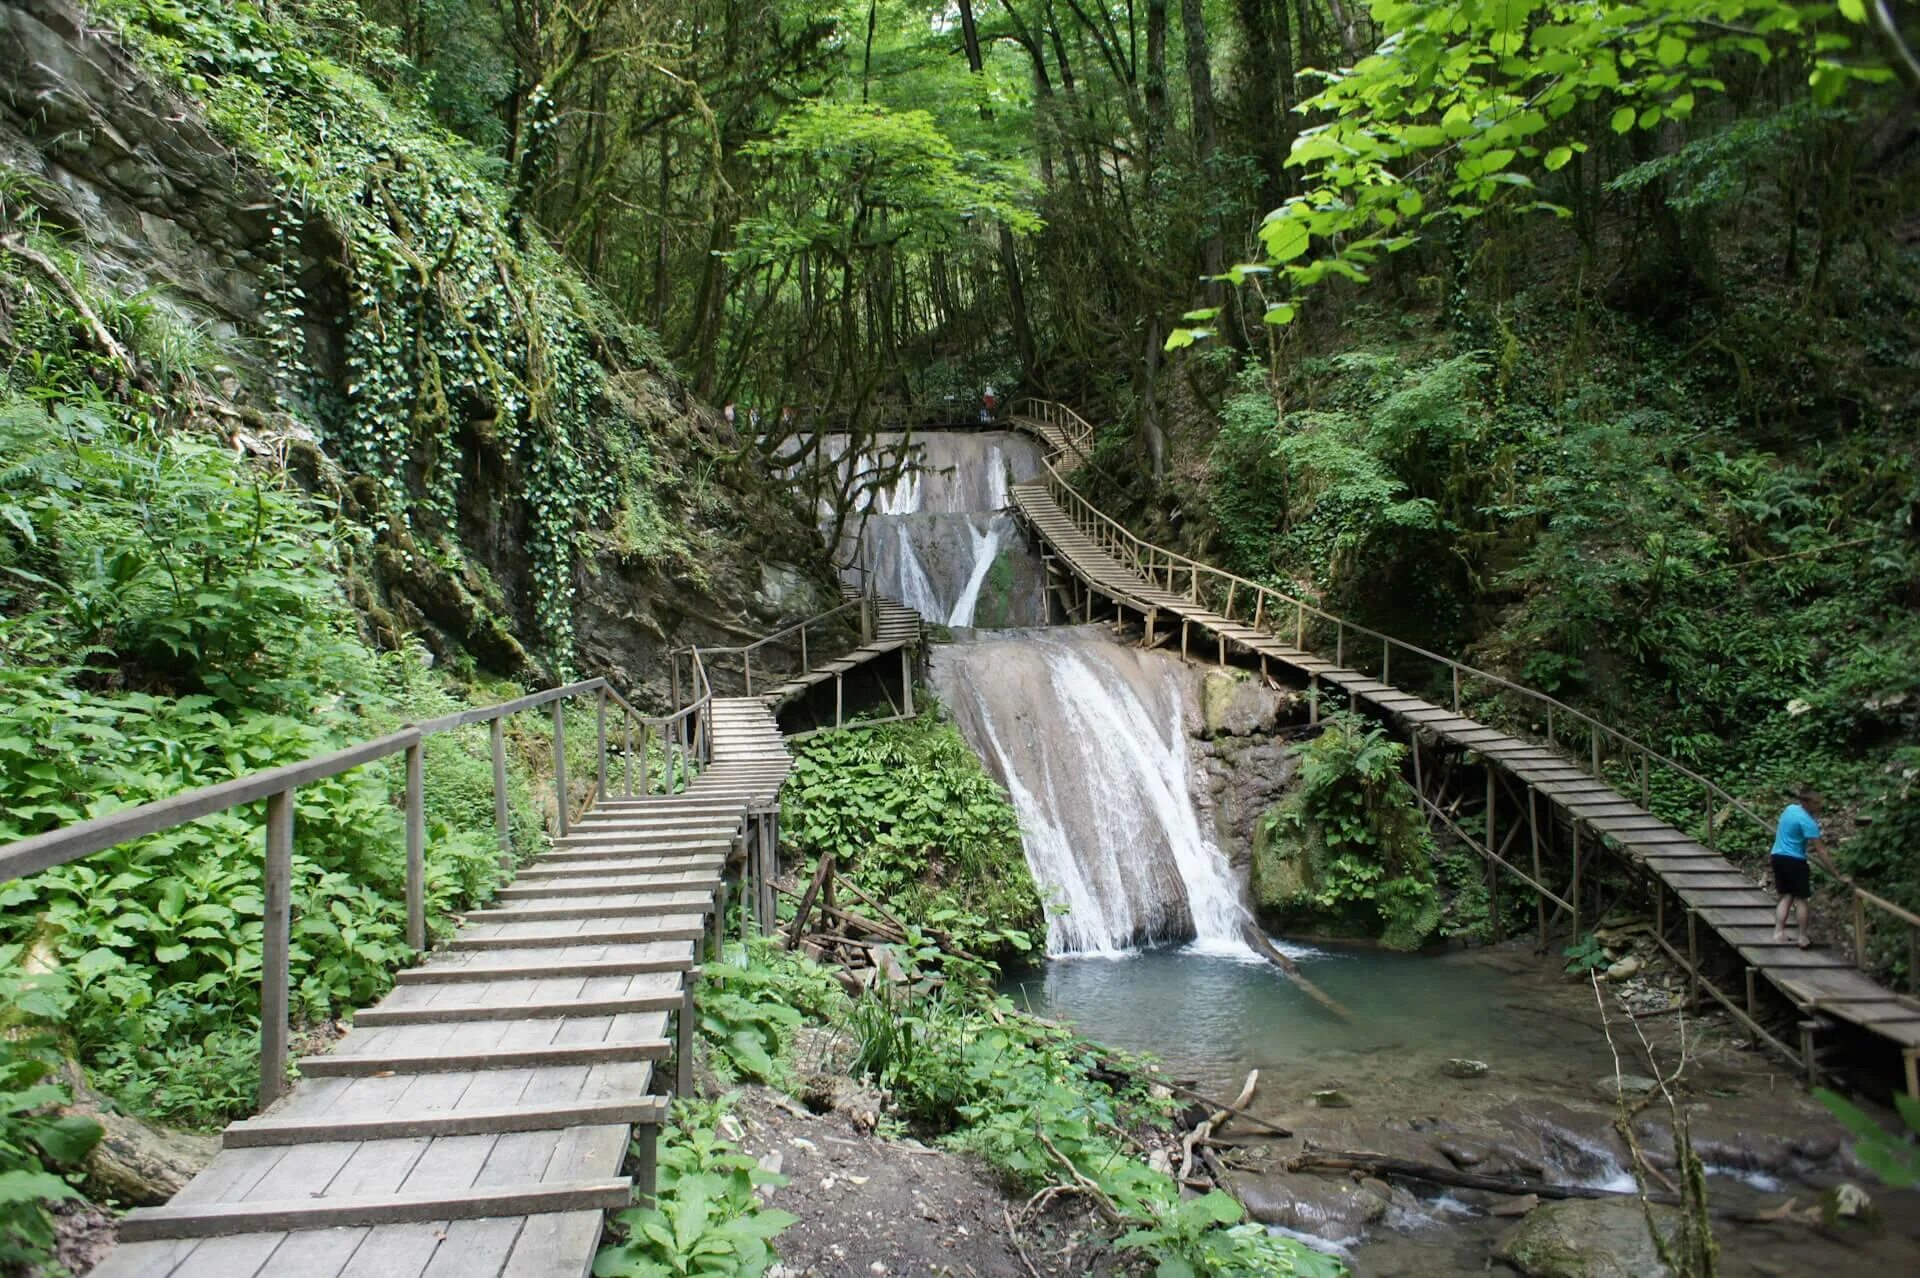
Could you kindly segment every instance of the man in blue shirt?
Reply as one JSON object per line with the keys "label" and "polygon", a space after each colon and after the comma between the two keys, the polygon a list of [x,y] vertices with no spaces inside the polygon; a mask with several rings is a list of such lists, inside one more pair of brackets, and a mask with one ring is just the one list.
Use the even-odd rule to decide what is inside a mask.
{"label": "man in blue shirt", "polygon": [[1817,857],[1825,868],[1837,878],[1844,878],[1822,843],[1823,832],[1817,818],[1823,800],[1816,791],[1804,788],[1795,791],[1795,801],[1786,806],[1779,818],[1770,860],[1778,900],[1774,941],[1785,942],[1789,910],[1797,903],[1799,948],[1807,949],[1811,942],[1809,932],[1811,884],[1809,855]]}

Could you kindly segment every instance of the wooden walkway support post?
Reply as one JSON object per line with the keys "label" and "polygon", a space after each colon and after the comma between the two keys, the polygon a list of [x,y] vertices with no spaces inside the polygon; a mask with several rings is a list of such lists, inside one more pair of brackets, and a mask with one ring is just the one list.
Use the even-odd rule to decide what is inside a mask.
{"label": "wooden walkway support post", "polygon": [[559,698],[552,703],[552,736],[556,799],[556,826],[559,837],[566,837],[571,833],[570,826],[568,789],[565,746],[565,730],[563,700]]}
{"label": "wooden walkway support post", "polygon": [[513,862],[511,840],[509,799],[507,781],[504,716],[491,719],[489,726],[495,820],[500,868],[504,871],[510,870]]}
{"label": "wooden walkway support post", "polygon": [[[1489,897],[1489,910],[1492,940],[1496,943],[1504,941],[1504,929],[1500,914],[1499,877],[1497,863],[1489,858],[1486,869]],[[1487,847],[1491,850],[1498,848],[1496,820],[1496,780],[1492,766],[1487,766],[1486,772],[1485,822]]]}
{"label": "wooden walkway support post", "polygon": [[[1527,792],[1528,804],[1528,819],[1530,827],[1533,875],[1536,883],[1543,883],[1541,856],[1541,834],[1536,800],[1538,791],[1530,785]],[[1539,947],[1542,952],[1546,951],[1548,940],[1548,920],[1545,897],[1536,893]]]}
{"label": "wooden walkway support post", "polygon": [[268,797],[266,812],[261,1013],[261,1041],[259,1107],[265,1109],[284,1092],[289,1038],[290,956],[290,893],[293,820],[293,792],[283,791]]}
{"label": "wooden walkway support post", "polygon": [[424,794],[423,743],[416,741],[405,752],[406,893],[407,929],[407,944],[418,953],[426,950],[424,862]]}

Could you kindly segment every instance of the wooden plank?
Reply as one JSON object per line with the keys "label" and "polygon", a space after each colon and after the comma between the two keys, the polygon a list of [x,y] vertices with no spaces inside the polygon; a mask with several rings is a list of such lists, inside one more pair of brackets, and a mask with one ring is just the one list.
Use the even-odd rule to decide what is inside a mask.
{"label": "wooden plank", "polygon": [[322,1142],[349,1142],[500,1134],[615,1123],[632,1124],[663,1123],[667,1104],[665,1097],[647,1096],[622,1100],[580,1104],[518,1106],[429,1114],[411,1113],[385,1118],[312,1119],[256,1118],[230,1124],[221,1137],[224,1148],[254,1148]]}
{"label": "wooden plank", "polygon": [[[509,949],[542,948],[567,944],[609,944],[672,940],[697,940],[704,934],[705,926],[697,915],[684,924],[674,922],[681,914],[658,919],[657,925],[642,928],[569,932],[555,930],[517,934],[513,933],[489,936],[456,935],[445,947],[451,951],[491,951]],[[495,928],[506,926],[498,923],[484,926]]]}
{"label": "wooden plank", "polygon": [[455,1052],[406,1056],[394,1054],[333,1054],[303,1058],[297,1062],[302,1074],[313,1077],[395,1075],[556,1065],[580,1065],[614,1061],[663,1059],[670,1049],[665,1040],[633,1040],[504,1048],[475,1052]]}
{"label": "wooden plank", "polygon": [[119,1221],[119,1238],[129,1242],[176,1238],[203,1238],[274,1231],[305,1230],[585,1210],[608,1211],[629,1205],[632,1182],[623,1178],[549,1183],[493,1189],[472,1188],[460,1193],[392,1194],[355,1198],[321,1198],[138,1208]]}
{"label": "wooden plank", "polygon": [[[697,891],[678,893],[665,900],[631,899],[622,904],[570,903],[561,901],[468,911],[463,917],[469,923],[517,923],[568,920],[593,920],[658,917],[668,915],[703,914],[712,909],[712,898]],[[603,891],[599,897],[616,896],[620,893]]]}
{"label": "wooden plank", "polygon": [[395,973],[396,985],[411,985],[538,978],[557,975],[597,976],[650,974],[683,971],[692,965],[693,957],[690,949],[683,955],[665,955],[654,957],[623,957],[550,963],[489,966],[461,966],[439,963]]}
{"label": "wooden plank", "polygon": [[404,1025],[443,1024],[476,1021],[528,1020],[606,1016],[655,1011],[673,1011],[681,1004],[682,993],[674,991],[598,1000],[582,1000],[559,1003],[513,1003],[485,1006],[466,1006],[462,1005],[366,1009],[355,1014],[353,1020],[356,1028]]}

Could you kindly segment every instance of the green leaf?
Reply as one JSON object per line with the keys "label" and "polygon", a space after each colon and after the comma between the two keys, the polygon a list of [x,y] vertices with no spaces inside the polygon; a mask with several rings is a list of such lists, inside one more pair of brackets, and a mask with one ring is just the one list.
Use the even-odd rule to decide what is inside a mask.
{"label": "green leaf", "polygon": [[64,1164],[78,1164],[103,1137],[104,1129],[95,1119],[79,1115],[70,1115],[51,1120],[35,1120],[32,1138],[53,1161]]}
{"label": "green leaf", "polygon": [[1676,66],[1685,60],[1687,53],[1687,43],[1673,34],[1662,35],[1656,46],[1656,56],[1663,66]]}
{"label": "green leaf", "polygon": [[1548,172],[1558,171],[1570,161],[1573,153],[1571,147],[1565,146],[1557,146],[1548,151],[1543,160],[1543,165]]}
{"label": "green leaf", "polygon": [[1632,106],[1623,106],[1615,110],[1610,119],[1610,127],[1615,133],[1624,134],[1633,128],[1637,113]]}
{"label": "green leaf", "polygon": [[1291,324],[1295,318],[1297,313],[1295,305],[1291,303],[1280,303],[1268,307],[1263,315],[1263,322],[1272,325],[1284,325]]}
{"label": "green leaf", "polygon": [[1282,218],[1265,223],[1260,230],[1260,236],[1274,262],[1284,263],[1292,261],[1303,255],[1309,249],[1311,236],[1303,221],[1293,218]]}

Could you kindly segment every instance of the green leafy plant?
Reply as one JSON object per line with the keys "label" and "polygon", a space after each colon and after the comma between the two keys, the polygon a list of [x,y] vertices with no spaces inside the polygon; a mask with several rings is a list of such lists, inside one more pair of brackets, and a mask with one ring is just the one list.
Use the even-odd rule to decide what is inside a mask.
{"label": "green leafy plant", "polygon": [[50,1037],[39,1024],[59,1021],[72,1005],[72,992],[57,974],[18,975],[21,950],[16,946],[0,946],[0,1265],[38,1264],[48,1261],[55,1236],[44,1204],[79,1199],[80,1195],[58,1170],[80,1163],[103,1135],[100,1125],[89,1117],[48,1113],[69,1101],[65,1087],[47,1081],[58,1059]]}
{"label": "green leafy plant", "polygon": [[1299,787],[1263,819],[1254,865],[1254,897],[1263,908],[1297,919],[1377,933],[1388,947],[1410,949],[1424,943],[1440,922],[1440,902],[1435,880],[1432,843],[1411,786],[1399,772],[1405,749],[1383,729],[1346,714],[1334,714],[1318,737],[1292,748],[1300,762]]}
{"label": "green leafy plant", "polygon": [[1024,854],[1012,805],[952,724],[931,707],[913,721],[847,732],[819,734],[800,743],[792,777],[783,791],[782,837],[809,863],[831,852],[837,872],[921,927],[950,954],[961,949],[987,959],[1006,960],[1028,953],[1045,918]]}
{"label": "green leafy plant", "polygon": [[1851,1150],[1856,1158],[1890,1188],[1909,1188],[1920,1184],[1920,1146],[1914,1143],[1920,1136],[1920,1103],[1902,1092],[1893,1094],[1894,1103],[1907,1132],[1905,1140],[1889,1132],[1856,1104],[1828,1089],[1815,1089],[1814,1096],[1856,1138]]}
{"label": "green leafy plant", "polygon": [[1592,933],[1583,933],[1576,942],[1563,948],[1563,954],[1567,960],[1565,971],[1570,974],[1581,975],[1607,967],[1612,961],[1601,944]]}
{"label": "green leafy plant", "polygon": [[613,1220],[627,1237],[600,1249],[592,1271],[601,1278],[665,1278],[696,1275],[711,1278],[755,1278],[767,1272],[776,1256],[770,1242],[798,1219],[789,1213],[760,1205],[755,1189],[784,1184],[785,1179],[761,1169],[756,1161],[719,1134],[718,1127],[725,1110],[724,1102],[702,1104],[677,1101],[673,1124],[661,1134],[658,1155],[658,1191],[655,1203],[619,1213]]}

